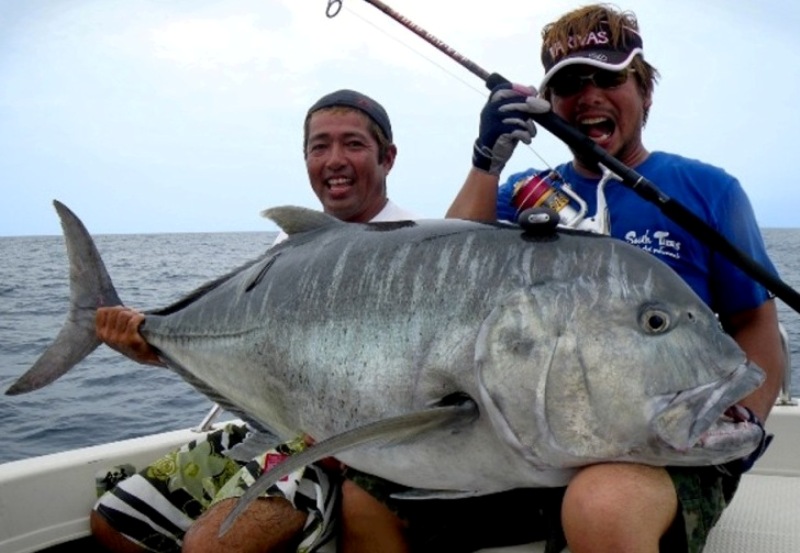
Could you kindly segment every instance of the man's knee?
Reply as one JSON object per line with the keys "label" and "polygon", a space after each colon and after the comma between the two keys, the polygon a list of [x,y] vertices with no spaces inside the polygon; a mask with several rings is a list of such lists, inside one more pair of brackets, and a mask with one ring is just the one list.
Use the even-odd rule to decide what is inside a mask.
{"label": "man's knee", "polygon": [[660,538],[669,527],[677,514],[678,500],[674,487],[668,473],[663,468],[621,463],[597,465],[585,468],[575,476],[568,486],[562,507],[562,520],[566,537],[572,550],[603,550],[602,544],[607,544],[610,550],[620,550],[656,546]]}
{"label": "man's knee", "polygon": [[293,508],[289,502],[280,498],[261,498],[253,502],[234,523],[224,536],[219,536],[220,527],[228,515],[234,508],[238,500],[233,498],[224,500],[213,506],[192,525],[185,535],[182,550],[187,553],[196,553],[224,551],[234,553],[246,553],[269,552],[273,553],[293,551],[298,543],[307,515]]}

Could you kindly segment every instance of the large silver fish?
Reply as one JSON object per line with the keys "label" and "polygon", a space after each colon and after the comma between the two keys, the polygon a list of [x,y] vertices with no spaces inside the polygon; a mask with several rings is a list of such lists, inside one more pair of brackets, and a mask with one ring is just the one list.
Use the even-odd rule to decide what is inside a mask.
{"label": "large silver fish", "polygon": [[[603,461],[628,461],[659,465],[702,465],[723,463],[746,455],[757,446],[761,432],[751,424],[725,416],[726,409],[759,386],[764,377],[720,326],[714,314],[671,269],[651,255],[615,239],[572,232],[535,236],[517,227],[451,220],[348,225],[312,209],[285,207],[265,211],[291,237],[261,257],[163,309],[149,313],[140,331],[168,365],[215,400],[287,439],[304,432],[322,443],[300,461],[334,453],[348,465],[411,487],[477,494],[519,487],[557,486],[567,483],[577,467]],[[71,264],[71,312],[56,341],[6,393],[25,393],[53,381],[98,346],[93,327],[96,307],[121,304],[92,240],[79,218],[57,201]]]}

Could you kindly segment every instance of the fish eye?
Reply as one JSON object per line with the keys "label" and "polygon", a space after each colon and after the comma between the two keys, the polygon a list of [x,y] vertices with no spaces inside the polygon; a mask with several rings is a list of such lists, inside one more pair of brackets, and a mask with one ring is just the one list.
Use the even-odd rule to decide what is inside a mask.
{"label": "fish eye", "polygon": [[639,321],[641,327],[647,334],[659,334],[667,331],[670,327],[671,319],[669,313],[662,309],[650,306],[645,308],[640,312]]}

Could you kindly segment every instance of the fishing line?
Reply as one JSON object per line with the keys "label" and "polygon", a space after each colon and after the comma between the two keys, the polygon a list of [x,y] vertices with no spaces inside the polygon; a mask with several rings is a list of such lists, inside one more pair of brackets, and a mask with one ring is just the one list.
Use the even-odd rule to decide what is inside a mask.
{"label": "fishing line", "polygon": [[[376,30],[442,71],[455,79],[468,88],[474,91],[485,99],[487,96],[483,88],[476,87],[432,58],[429,57],[397,37],[393,35],[355,11],[344,6],[340,0],[329,1],[326,15],[331,19],[337,15],[343,9],[354,16],[358,18],[363,22],[371,26]],[[544,166],[552,172],[558,173],[531,144],[523,144],[539,161]],[[336,6],[335,10],[331,9]]]}
{"label": "fishing line", "polygon": [[[561,140],[575,152],[611,171],[627,186],[645,200],[658,207],[661,212],[710,248],[718,252],[754,280],[762,285],[796,312],[800,314],[800,294],[777,276],[766,269],[734,245],[718,231],[679,202],[671,198],[653,183],[605,151],[587,136],[568,124],[565,120],[550,110],[546,113],[532,114],[530,118]],[[499,85],[510,81],[498,73],[490,73],[456,51],[379,0],[363,0],[379,9],[447,55],[485,82],[487,88],[492,89]],[[332,19],[341,9],[343,0],[328,0],[327,16]]]}
{"label": "fishing line", "polygon": [[437,62],[395,36],[389,33],[384,29],[349,8],[343,7],[344,10],[358,18],[365,23],[371,26],[385,36],[391,39],[405,48],[449,75],[467,87],[484,97],[486,96],[483,89],[475,86],[456,74],[449,70],[443,65]]}

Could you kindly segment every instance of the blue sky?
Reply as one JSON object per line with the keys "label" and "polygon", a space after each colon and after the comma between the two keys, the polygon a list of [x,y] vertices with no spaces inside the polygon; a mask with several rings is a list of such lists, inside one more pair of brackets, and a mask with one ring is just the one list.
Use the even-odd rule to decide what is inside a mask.
{"label": "blue sky", "polygon": [[[325,17],[326,0],[0,0],[0,235],[61,234],[51,201],[58,198],[83,218],[92,233],[127,233],[274,230],[273,224],[257,215],[264,208],[285,203],[317,207],[308,186],[301,151],[302,123],[306,110],[319,96],[339,88],[356,88],[377,98],[390,113],[400,154],[389,181],[390,198],[425,217],[441,217],[467,173],[485,91],[477,78],[363,0],[347,0],[337,18]],[[616,4],[637,13],[644,37],[646,57],[662,74],[644,139],[649,150],[667,150],[721,166],[740,179],[750,197],[762,227],[799,227],[800,189],[796,184],[794,133],[800,128],[800,76],[795,57],[800,48],[800,6],[792,1],[632,0]],[[476,5],[456,0],[387,0],[387,4],[483,67],[521,83],[537,84],[543,75],[538,60],[541,26],[581,3],[564,1],[500,0]],[[530,149],[519,148],[507,171],[558,164],[569,156],[566,148],[542,129]]]}

